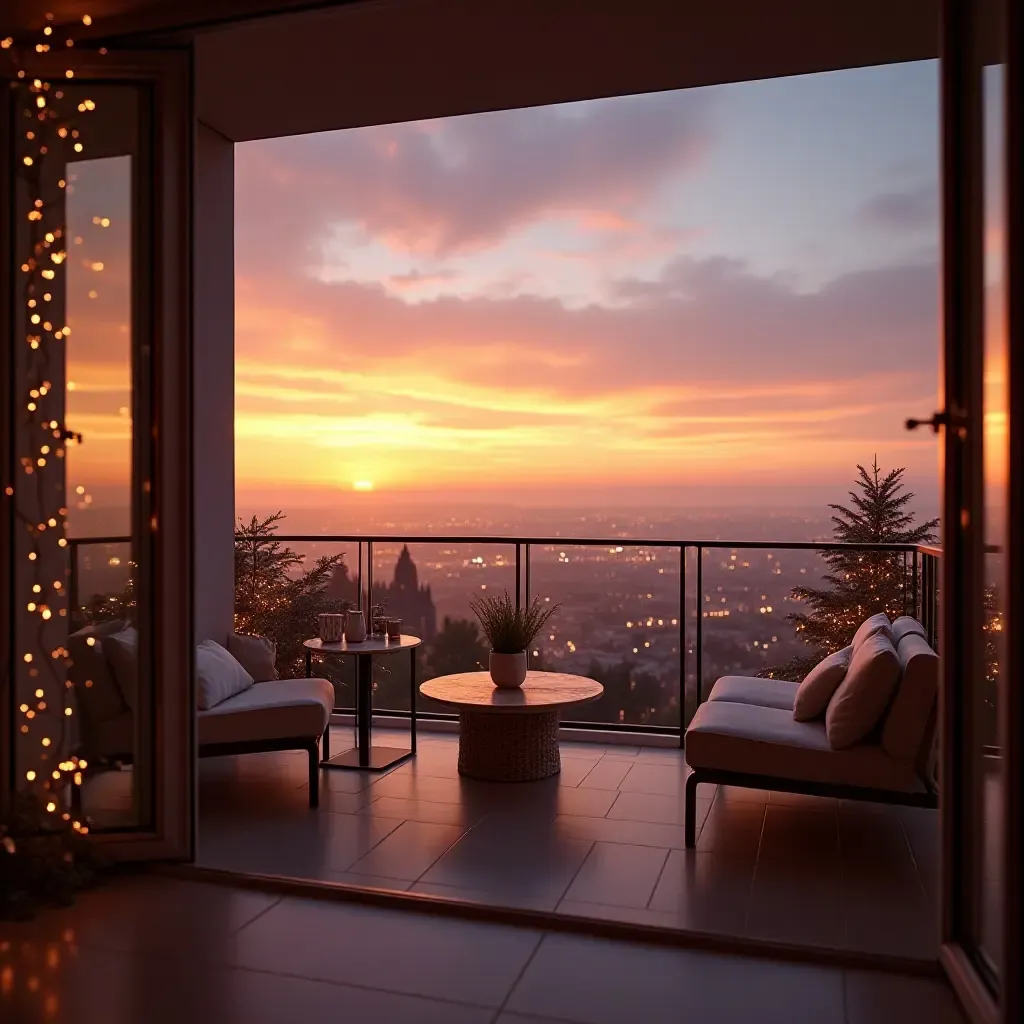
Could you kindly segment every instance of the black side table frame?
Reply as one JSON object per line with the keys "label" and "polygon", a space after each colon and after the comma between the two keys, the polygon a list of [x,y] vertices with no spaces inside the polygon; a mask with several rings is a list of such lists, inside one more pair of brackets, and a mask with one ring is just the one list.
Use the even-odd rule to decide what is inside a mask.
{"label": "black side table frame", "polygon": [[[356,701],[356,746],[331,756],[329,736],[330,723],[323,734],[321,767],[330,769],[383,771],[413,757],[417,751],[416,680],[416,646],[410,648],[411,707],[410,722],[410,749],[376,746],[372,742],[372,666],[374,654],[388,653],[383,651],[364,651],[352,650],[343,652],[355,659],[357,672]],[[312,674],[312,649],[306,647],[305,652],[305,674],[308,679]],[[316,651],[323,656],[341,652]]]}

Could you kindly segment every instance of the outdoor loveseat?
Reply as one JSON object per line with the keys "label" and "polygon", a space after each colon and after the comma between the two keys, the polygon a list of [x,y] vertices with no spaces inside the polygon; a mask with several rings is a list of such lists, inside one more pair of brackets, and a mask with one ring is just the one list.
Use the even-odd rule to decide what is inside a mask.
{"label": "outdoor loveseat", "polygon": [[830,741],[824,716],[811,721],[796,721],[793,712],[799,684],[768,678],[725,676],[716,682],[707,701],[701,705],[685,734],[686,761],[691,770],[685,789],[685,844],[695,846],[697,786],[707,783],[936,808],[937,804],[934,768],[939,661],[920,623],[907,616],[888,624],[887,634],[899,663],[898,677],[878,719],[861,741],[836,750]]}

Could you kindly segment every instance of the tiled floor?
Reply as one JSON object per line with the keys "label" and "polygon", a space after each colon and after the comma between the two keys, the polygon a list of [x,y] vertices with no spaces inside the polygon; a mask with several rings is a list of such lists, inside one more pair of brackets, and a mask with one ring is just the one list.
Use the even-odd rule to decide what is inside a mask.
{"label": "tiled floor", "polygon": [[[305,756],[282,753],[206,760],[201,763],[199,861],[201,865],[435,894],[483,902],[816,946],[928,959],[937,956],[937,816],[934,812],[705,786],[699,792],[699,835],[696,850],[683,849],[683,785],[687,769],[680,752],[670,749],[564,744],[561,776],[539,783],[504,785],[475,782],[458,777],[456,736],[426,733],[416,758],[385,774],[324,771],[320,810],[308,810]],[[351,730],[335,729],[332,750],[349,744]],[[400,734],[382,741],[401,743]]]}
{"label": "tiled floor", "polygon": [[940,980],[753,959],[523,929],[335,902],[312,901],[153,876],[140,876],[83,895],[72,909],[47,912],[28,924],[0,924],[0,1020],[14,1024],[258,1024],[341,1021],[404,1024],[536,1024],[561,1021],[582,1024],[658,1024],[691,1020],[720,1024],[902,1024],[910,1018],[936,1024],[959,1024],[963,1020],[947,987]]}

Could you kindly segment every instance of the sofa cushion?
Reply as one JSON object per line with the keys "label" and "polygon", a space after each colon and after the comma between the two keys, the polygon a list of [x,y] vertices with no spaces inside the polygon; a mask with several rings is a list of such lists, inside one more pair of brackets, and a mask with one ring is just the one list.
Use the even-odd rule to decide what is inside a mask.
{"label": "sofa cushion", "polygon": [[924,626],[917,620],[910,616],[900,616],[893,621],[891,629],[893,634],[894,644],[897,648],[902,639],[908,635],[917,635],[927,640],[927,632]]}
{"label": "sofa cushion", "polygon": [[103,652],[109,663],[125,704],[129,709],[133,708],[138,687],[138,633],[134,627],[130,626],[123,630],[104,637],[102,643]]}
{"label": "sofa cushion", "polygon": [[855,647],[847,672],[828,705],[824,722],[829,742],[834,749],[848,748],[866,738],[878,724],[887,707],[899,680],[900,664],[897,654],[885,632],[880,631],[863,640],[859,647]]}
{"label": "sofa cushion", "polygon": [[227,650],[251,676],[254,682],[261,682],[278,679],[276,664],[276,643],[266,637],[233,633],[228,636]]}
{"label": "sofa cushion", "polygon": [[831,785],[843,785],[911,793],[925,792],[925,788],[912,765],[890,759],[877,745],[862,744],[840,751],[831,749],[823,722],[796,722],[790,711],[716,700],[702,704],[686,732],[685,741],[687,764],[696,769],[712,769]]}
{"label": "sofa cushion", "polygon": [[908,633],[901,640],[897,652],[901,668],[901,677],[883,726],[881,738],[881,746],[889,756],[901,761],[918,764],[920,759],[927,759],[929,752],[923,749],[932,724],[938,694],[939,658],[924,638],[914,633]]}
{"label": "sofa cushion", "polygon": [[824,715],[830,701],[847,673],[851,658],[852,646],[849,646],[828,656],[817,664],[804,678],[796,692],[792,707],[794,719],[798,721],[811,721]]}
{"label": "sofa cushion", "polygon": [[885,613],[878,613],[866,619],[857,629],[850,645],[855,653],[866,640],[879,633],[883,633],[894,647],[895,642],[890,621]]}
{"label": "sofa cushion", "polygon": [[794,698],[797,691],[797,684],[789,681],[752,677],[736,676],[725,676],[717,680],[708,699],[712,701],[728,701],[788,710],[792,710]]}
{"label": "sofa cushion", "polygon": [[198,733],[200,745],[251,742],[274,739],[306,738],[315,739],[321,736],[327,727],[335,698],[333,685],[325,679],[310,678],[273,681],[257,683],[210,709],[198,712]]}
{"label": "sofa cushion", "polygon": [[102,642],[104,637],[123,631],[125,627],[124,620],[111,620],[106,622],[91,623],[68,637],[67,646],[69,657],[68,677],[74,686],[75,699],[86,729],[96,724],[116,717],[124,712],[125,704],[104,652]]}
{"label": "sofa cushion", "polygon": [[204,640],[196,647],[196,677],[197,705],[200,710],[209,710],[252,686],[254,682],[253,678],[237,660],[224,648],[212,640]]}

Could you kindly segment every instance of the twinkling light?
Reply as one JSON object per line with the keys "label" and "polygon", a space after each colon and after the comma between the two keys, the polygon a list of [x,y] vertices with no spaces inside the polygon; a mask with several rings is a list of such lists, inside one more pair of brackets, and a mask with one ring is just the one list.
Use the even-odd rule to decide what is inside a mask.
{"label": "twinkling light", "polygon": [[[86,148],[79,118],[98,109],[94,99],[71,100],[63,91],[76,74],[68,59],[51,71],[52,79],[29,77],[25,66],[37,61],[36,55],[59,49],[70,58],[74,43],[67,25],[57,25],[50,13],[39,35],[31,41],[0,40],[17,74],[15,99],[32,128],[16,132],[15,155],[21,201],[18,222],[25,228],[18,299],[26,315],[24,341],[18,375],[25,388],[23,404],[28,449],[16,458],[22,492],[4,480],[3,499],[12,499],[13,513],[29,533],[26,572],[23,606],[36,622],[19,651],[23,674],[31,680],[36,706],[22,705],[20,732],[30,744],[34,733],[43,764],[25,771],[24,778],[50,814],[57,813],[68,784],[79,785],[85,762],[66,757],[73,706],[72,686],[64,668],[69,653],[62,644],[55,645],[41,625],[67,617],[67,587],[63,578],[54,579],[54,566],[63,564],[67,547],[67,511],[63,485],[53,486],[61,477],[66,444],[82,439],[63,425],[64,397],[52,382],[62,379],[65,356],[63,341],[71,332],[62,321],[68,268],[65,198],[70,189],[63,175],[75,156]],[[74,831],[87,835],[87,825],[75,820]],[[92,17],[83,15],[82,25],[92,25]],[[109,227],[109,219],[101,217],[99,227]],[[71,823],[69,814],[61,813],[58,819]],[[46,435],[43,444],[36,428]]]}

